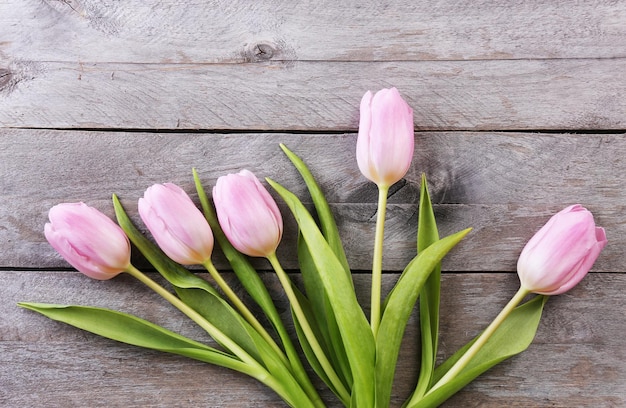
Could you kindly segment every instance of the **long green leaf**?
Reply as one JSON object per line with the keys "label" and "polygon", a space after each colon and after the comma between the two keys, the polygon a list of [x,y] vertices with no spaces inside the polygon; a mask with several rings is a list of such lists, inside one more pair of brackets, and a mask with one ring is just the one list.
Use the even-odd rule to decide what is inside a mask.
{"label": "long green leaf", "polygon": [[[247,333],[250,340],[254,346],[254,350],[258,352],[258,356],[253,356],[258,361],[262,362],[269,372],[281,383],[282,387],[295,396],[297,401],[304,401],[310,399],[305,394],[303,389],[292,374],[292,370],[276,354],[273,348],[264,340],[262,336],[249,326]],[[199,313],[204,316],[210,316],[214,313],[210,310],[214,307],[206,302],[207,298],[206,293],[199,289],[178,289],[177,291],[183,301],[192,307]],[[247,325],[244,321],[243,325]]]}
{"label": "long green leaf", "polygon": [[[310,303],[312,313],[317,321],[325,342],[331,346],[325,351],[337,369],[337,373],[348,387],[353,382],[353,378],[342,342],[340,332],[326,292],[308,246],[299,233],[298,246],[298,259],[306,295]],[[348,279],[352,284],[352,278],[347,259],[332,212],[323,192],[310,171],[302,159],[291,151],[282,143],[281,148],[301,175],[307,187],[315,208],[322,234],[343,266]]]}
{"label": "long green leaf", "polygon": [[[438,346],[440,291],[441,267],[439,262],[435,267],[425,283],[419,296],[420,307],[419,312],[421,343],[421,365],[415,395],[421,396],[425,394],[431,384],[435,366]],[[439,239],[436,222],[427,184],[426,176],[422,174],[418,222],[417,245],[418,254]]]}
{"label": "long green leaf", "polygon": [[184,356],[225,367],[244,373],[250,374],[250,368],[234,356],[185,337],[140,318],[132,315],[108,309],[85,306],[63,305],[21,302],[18,306],[35,311],[51,319],[56,320],[107,338],[135,346],[167,352]]}
{"label": "long green leaf", "polygon": [[341,340],[341,335],[331,303],[309,248],[301,234],[299,234],[298,247],[298,258],[306,295],[310,304],[311,312],[320,330],[320,335],[329,346],[325,349],[325,353],[333,363],[339,377],[349,390],[353,381],[353,377],[343,344]]}
{"label": "long green leaf", "polygon": [[343,266],[343,270],[350,281],[352,280],[349,266],[334,217],[332,212],[323,192],[310,171],[302,159],[287,148],[284,144],[280,144],[281,148],[293,164],[300,174],[305,182],[317,213],[320,225],[320,230],[337,258]]}
{"label": "long green leaf", "polygon": [[[488,369],[501,362],[526,350],[533,340],[539,324],[544,305],[547,301],[548,296],[537,296],[513,310],[483,347],[463,370],[453,380],[426,394],[424,398],[418,401],[413,401],[408,404],[407,408],[427,408],[436,407]],[[438,381],[463,354],[476,339],[473,339],[436,369],[433,382]]]}
{"label": "long green leaf", "polygon": [[387,298],[376,341],[376,384],[377,406],[388,406],[400,346],[408,320],[422,287],[434,268],[449,251],[469,233],[472,229],[465,229],[436,242],[418,254],[407,266],[391,292]]}
{"label": "long green leaf", "polygon": [[61,305],[21,302],[19,306],[38,312],[54,320],[63,322],[106,338],[141,347],[176,354],[231,369],[248,375],[258,380],[274,390],[292,407],[300,406],[313,407],[313,405],[290,376],[287,370],[277,370],[279,376],[269,376],[267,371],[252,367],[233,356],[170,331],[152,323],[132,315],[108,309],[84,306]]}
{"label": "long green leaf", "polygon": [[362,408],[375,407],[375,378],[373,369],[375,362],[375,342],[368,322],[358,302],[350,279],[342,271],[343,267],[319,229],[313,218],[296,196],[280,185],[272,180],[267,179],[268,183],[278,192],[291,210],[299,226],[325,288],[337,321],[347,356],[352,372],[356,373],[352,390],[353,405]]}

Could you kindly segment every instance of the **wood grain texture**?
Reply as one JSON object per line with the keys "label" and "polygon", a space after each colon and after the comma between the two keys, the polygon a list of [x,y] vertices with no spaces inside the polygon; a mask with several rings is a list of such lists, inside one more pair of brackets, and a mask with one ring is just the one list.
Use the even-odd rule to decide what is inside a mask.
{"label": "wood grain texture", "polygon": [[[247,168],[260,177],[271,177],[290,189],[306,202],[310,201],[299,176],[277,145],[283,141],[308,163],[333,206],[352,268],[365,270],[370,267],[376,208],[376,188],[359,173],[354,154],[357,135],[255,134],[165,134],[58,131],[50,130],[0,130],[2,145],[0,152],[0,188],[3,204],[0,208],[1,265],[22,268],[67,266],[45,240],[42,233],[49,208],[60,202],[84,201],[112,216],[111,194],[117,194],[137,224],[142,225],[136,211],[136,201],[153,183],[174,182],[194,194],[191,169],[196,167],[208,193],[218,177]],[[626,173],[626,136],[601,134],[568,135],[560,134],[426,132],[417,134],[414,164],[405,179],[392,188],[386,230],[387,240],[384,264],[387,270],[401,270],[415,254],[415,235],[421,173],[427,175],[441,233],[446,235],[468,227],[474,227],[474,232],[445,259],[445,270],[468,271],[514,271],[517,257],[524,244],[552,214],[570,204],[583,203],[595,213],[598,224],[607,227],[610,243],[596,264],[597,271],[621,271],[623,267],[626,227],[622,215],[626,198],[626,180],[616,175]],[[281,207],[287,221],[284,241],[280,254],[287,268],[297,268],[294,246],[296,227],[286,207]],[[226,266],[219,256],[216,260],[220,267]]]}
{"label": "wood grain texture", "polygon": [[379,61],[418,60],[610,58],[625,57],[626,4],[607,0],[588,2],[549,1],[495,2],[485,0],[465,2],[427,0],[418,2],[408,0],[362,1],[303,0],[299,1],[236,1],[186,2],[184,7],[172,0],[127,1],[53,0],[3,0],[0,4],[0,51],[12,59],[30,61],[59,61],[157,63],[219,63],[271,61]]}
{"label": "wood grain texture", "polygon": [[[548,302],[537,337],[527,352],[493,369],[452,398],[444,407],[626,407],[626,350],[621,340],[626,329],[624,294],[626,290],[626,179],[626,3],[612,0],[561,1],[344,0],[173,1],[169,0],[0,0],[0,345],[0,407],[283,407],[277,397],[254,380],[197,362],[114,343],[50,321],[14,306],[18,300],[94,304],[133,312],[201,340],[205,336],[127,276],[97,283],[75,272],[51,249],[42,234],[49,207],[60,202],[85,201],[112,216],[111,193],[116,193],[140,227],[135,202],[152,183],[175,182],[193,193],[191,167],[196,167],[208,190],[219,176],[245,168],[278,181],[310,203],[298,176],[277,145],[283,141],[308,163],[331,202],[361,297],[367,296],[376,208],[376,188],[359,174],[354,155],[360,100],[365,90],[396,86],[414,109],[416,136],[415,159],[407,176],[390,191],[384,266],[387,291],[415,252],[415,230],[420,176],[426,174],[442,236],[472,225],[475,231],[444,259],[441,360],[485,327],[517,288],[516,261],[522,246],[553,213],[576,201],[591,209],[610,242],[581,286]],[[397,407],[415,382],[416,322],[413,317],[402,353],[392,402]],[[296,225],[283,205],[287,228],[278,256],[294,272]],[[288,306],[278,291],[273,274],[264,274],[285,317]],[[214,259],[222,271],[229,267],[217,250]],[[268,270],[267,263],[254,261],[259,270]],[[133,261],[144,269],[147,264],[135,255]],[[330,407],[337,406],[326,392]]]}
{"label": "wood grain texture", "polygon": [[5,127],[72,128],[283,130],[356,130],[358,123],[358,105],[365,90],[396,86],[414,109],[416,130],[626,129],[626,79],[621,73],[626,71],[626,59],[557,59],[553,60],[524,60],[345,62],[311,61],[250,64],[167,64],[24,61],[15,59],[4,66],[4,78],[0,84],[0,125]]}
{"label": "wood grain texture", "polygon": [[[133,313],[199,340],[206,340],[202,332],[147,289],[126,275],[104,282],[93,281],[76,272],[45,272],[4,271],[0,275],[0,351],[3,363],[0,367],[0,404],[9,407],[45,405],[52,407],[83,406],[115,406],[188,407],[201,406],[234,407],[242,406],[265,407],[283,406],[275,395],[255,381],[229,371],[178,357],[152,352],[110,341],[50,320],[15,306],[16,301],[38,301],[96,305]],[[626,352],[621,341],[621,329],[626,323],[626,311],[623,301],[626,280],[624,274],[592,274],[567,295],[555,297],[548,302],[537,336],[527,351],[489,371],[448,402],[445,407],[499,407],[505,404],[517,407],[540,406],[569,407],[616,407],[626,404],[626,370],[618,362],[626,358]],[[516,290],[517,278],[511,274],[476,274],[444,274],[442,282],[442,324],[440,358],[443,359],[484,328]],[[394,391],[394,406],[398,406],[410,390],[415,379],[417,320],[411,318],[397,371],[398,385]],[[263,276],[276,297],[277,305],[287,320],[290,313],[273,274]],[[369,277],[356,274],[355,282],[359,295],[367,297]],[[397,278],[395,273],[385,276],[385,290],[389,290]],[[338,406],[328,393],[322,393],[332,407]]]}

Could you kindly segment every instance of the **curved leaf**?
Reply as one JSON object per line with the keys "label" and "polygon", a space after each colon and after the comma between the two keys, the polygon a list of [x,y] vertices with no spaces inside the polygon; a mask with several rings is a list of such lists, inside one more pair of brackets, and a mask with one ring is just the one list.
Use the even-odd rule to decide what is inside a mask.
{"label": "curved leaf", "polygon": [[[336,367],[337,374],[341,376],[342,382],[349,387],[353,382],[353,378],[342,342],[340,332],[326,292],[320,278],[308,246],[300,233],[297,247],[299,264],[305,290],[313,315],[318,323],[321,335],[330,348],[324,351]],[[307,187],[315,208],[318,218],[321,232],[337,258],[342,264],[347,277],[352,284],[352,278],[347,259],[332,212],[323,192],[310,171],[302,159],[287,148],[284,144],[280,144],[281,148],[301,175]]]}
{"label": "curved leaf", "polygon": [[319,329],[320,338],[328,345],[325,350],[325,353],[333,363],[334,366],[344,385],[349,389],[353,381],[352,373],[346,355],[338,325],[331,304],[317,268],[308,247],[301,234],[299,234],[298,245],[298,259],[308,302],[310,308],[310,312]]}
{"label": "curved leaf", "polygon": [[[547,301],[548,296],[538,296],[514,309],[498,328],[484,346],[461,372],[451,381],[428,393],[420,401],[413,401],[406,406],[410,408],[429,408],[438,406],[477,377],[495,365],[527,349],[532,342],[536,333],[544,306]],[[471,345],[477,339],[475,338],[458,351],[435,370],[434,382],[438,381],[446,373]]]}
{"label": "curved leaf", "polygon": [[236,357],[173,332],[138,317],[129,314],[107,309],[87,306],[65,305],[19,302],[19,306],[39,313],[51,319],[65,323],[100,336],[135,346],[167,352],[184,356],[236,370],[247,374],[251,374],[250,368]]}
{"label": "curved leaf", "polygon": [[[430,386],[436,362],[438,343],[439,318],[441,266],[439,262],[435,267],[425,283],[419,296],[419,314],[421,345],[420,369],[415,395],[423,396]],[[436,221],[428,190],[426,176],[422,174],[418,221],[417,246],[418,253],[424,250],[439,239]]]}
{"label": "curved leaf", "polygon": [[271,186],[278,192],[291,210],[300,228],[304,240],[310,251],[318,273],[326,291],[334,313],[352,372],[359,374],[354,377],[354,383],[352,389],[352,403],[360,408],[375,407],[375,378],[373,369],[375,362],[375,342],[368,322],[357,300],[351,280],[342,271],[343,267],[319,229],[313,218],[296,196],[280,185],[272,180],[266,179]]}
{"label": "curved leaf", "polygon": [[319,186],[308,168],[301,158],[288,149],[285,145],[281,143],[280,147],[290,160],[301,175],[308,189],[317,213],[320,225],[320,229],[324,237],[337,258],[341,262],[343,269],[350,281],[352,279],[347,259],[333,214],[323,192]]}
{"label": "curved leaf", "polygon": [[51,319],[63,322],[106,338],[141,347],[176,354],[231,369],[248,375],[260,381],[275,391],[291,406],[300,406],[315,407],[313,405],[286,369],[276,369],[278,375],[268,375],[267,371],[249,365],[231,355],[185,337],[142,319],[132,315],[108,309],[84,306],[44,304],[21,302],[19,306],[38,312]]}
{"label": "curved leaf", "polygon": [[456,233],[436,242],[417,255],[407,266],[387,298],[376,341],[376,390],[378,406],[388,406],[400,346],[408,320],[422,287],[434,268],[448,252],[472,230],[467,229]]}

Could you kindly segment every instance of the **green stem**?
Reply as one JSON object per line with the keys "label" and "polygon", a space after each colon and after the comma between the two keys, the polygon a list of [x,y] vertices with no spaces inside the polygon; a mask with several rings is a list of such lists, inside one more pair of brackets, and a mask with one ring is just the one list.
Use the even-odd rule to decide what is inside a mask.
{"label": "green stem", "polygon": [[165,299],[196,323],[215,339],[220,344],[221,344],[242,360],[252,366],[260,366],[260,364],[244,350],[192,308],[190,307],[177,297],[153,280],[137,269],[132,265],[125,271],[143,283]]}
{"label": "green stem", "polygon": [[529,292],[526,288],[520,287],[520,288],[513,297],[497,316],[481,334],[467,351],[463,355],[429,391],[426,395],[427,395],[456,377],[467,365],[471,360],[485,344],[501,324]]}
{"label": "green stem", "polygon": [[323,406],[319,395],[310,381],[303,367],[297,358],[295,363],[289,360],[283,351],[277,344],[267,331],[223,278],[210,259],[203,264],[223,292],[242,315],[245,319],[271,347],[284,365],[291,368],[299,383],[315,405],[319,406]]}
{"label": "green stem", "polygon": [[333,385],[339,397],[345,405],[348,405],[351,399],[350,394],[345,387],[325,354],[314,333],[305,315],[293,289],[291,281],[282,267],[275,253],[267,257],[272,266],[275,270],[280,281],[290,302],[291,307],[295,314],[306,338],[320,365]]}
{"label": "green stem", "polygon": [[386,212],[387,197],[389,186],[379,185],[378,206],[377,218],[372,269],[371,304],[371,311],[370,324],[375,338],[380,324],[381,308],[382,265],[383,244],[384,234],[384,227]]}
{"label": "green stem", "polygon": [[153,280],[137,269],[131,264],[125,272],[131,275],[143,283],[165,299],[205,330],[213,339],[237,356],[247,367],[245,373],[255,378],[275,391],[291,406],[296,406],[305,401],[299,401],[273,376],[256,360],[230,338],[214,326],[197,312]]}
{"label": "green stem", "polygon": [[244,318],[261,336],[270,346],[276,353],[284,364],[289,367],[291,365],[282,350],[243,302],[235,293],[217,270],[211,261],[209,260],[202,265],[208,270],[212,277],[223,292]]}

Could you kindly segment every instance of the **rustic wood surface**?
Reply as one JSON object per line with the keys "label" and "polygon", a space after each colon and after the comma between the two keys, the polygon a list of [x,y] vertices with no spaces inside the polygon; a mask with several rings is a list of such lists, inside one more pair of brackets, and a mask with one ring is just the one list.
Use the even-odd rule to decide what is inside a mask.
{"label": "rustic wood surface", "polygon": [[[297,175],[277,145],[283,142],[307,161],[333,206],[356,279],[359,296],[366,300],[376,206],[376,189],[359,174],[354,156],[360,96],[366,91],[395,85],[415,110],[416,156],[407,177],[391,189],[386,232],[385,283],[388,290],[414,252],[420,174],[426,173],[442,235],[470,226],[475,230],[443,262],[441,360],[487,325],[518,287],[515,262],[525,242],[553,213],[574,202],[587,206],[607,232],[609,243],[589,275],[575,290],[549,300],[534,342],[526,352],[492,369],[446,403],[445,407],[626,407],[626,295],[626,163],[626,3],[615,1],[405,1],[216,1],[212,2],[55,0],[0,0],[0,407],[197,407],[284,407],[277,396],[253,380],[206,364],[114,343],[49,320],[15,306],[18,300],[98,305],[129,311],[202,340],[202,334],[129,276],[97,283],[70,269],[42,237],[49,207],[60,202],[82,200],[112,216],[111,193],[117,193],[133,219],[137,221],[136,201],[152,183],[173,181],[193,193],[191,169],[196,167],[208,191],[220,175],[246,168],[279,181],[309,202]],[[412,319],[402,353],[392,402],[398,407],[415,382],[417,322]],[[287,227],[279,255],[298,279],[294,249],[295,224],[283,206]],[[271,272],[264,276],[288,322],[287,305]],[[225,270],[224,259],[216,254],[216,265]]]}

